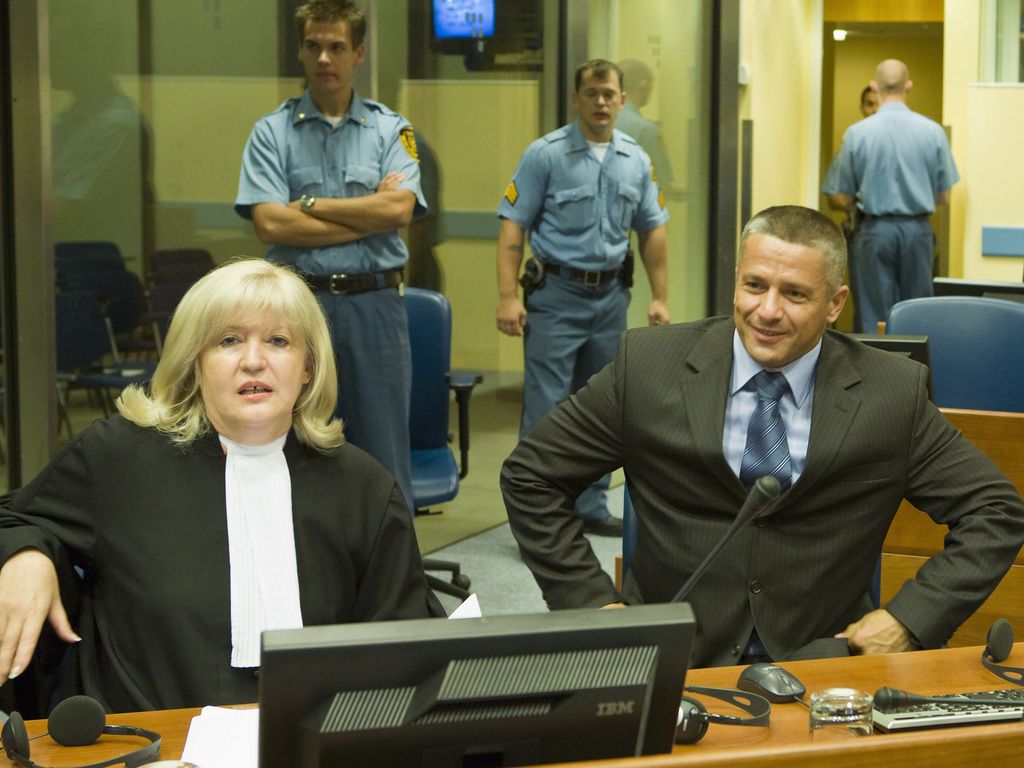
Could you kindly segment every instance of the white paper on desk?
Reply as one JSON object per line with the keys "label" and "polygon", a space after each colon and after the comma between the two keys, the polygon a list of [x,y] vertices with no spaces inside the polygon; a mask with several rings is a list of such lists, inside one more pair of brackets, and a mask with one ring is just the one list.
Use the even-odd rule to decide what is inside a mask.
{"label": "white paper on desk", "polygon": [[477,594],[473,593],[454,610],[448,618],[453,619],[478,618],[482,615]]}
{"label": "white paper on desk", "polygon": [[235,709],[207,706],[191,722],[182,756],[183,761],[193,763],[201,768],[258,768],[258,708]]}

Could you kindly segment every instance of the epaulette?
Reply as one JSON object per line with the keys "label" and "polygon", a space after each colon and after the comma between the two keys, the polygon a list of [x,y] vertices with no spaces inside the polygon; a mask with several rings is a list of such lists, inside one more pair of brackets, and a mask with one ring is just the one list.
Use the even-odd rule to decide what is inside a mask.
{"label": "epaulette", "polygon": [[549,144],[568,138],[572,128],[571,124],[562,127],[551,132],[542,137],[543,141]]}

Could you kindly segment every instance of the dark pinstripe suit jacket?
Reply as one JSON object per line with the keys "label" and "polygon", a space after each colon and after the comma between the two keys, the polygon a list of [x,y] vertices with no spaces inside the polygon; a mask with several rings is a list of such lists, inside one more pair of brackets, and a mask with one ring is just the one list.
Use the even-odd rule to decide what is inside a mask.
{"label": "dark pinstripe suit jacket", "polygon": [[[1001,471],[957,432],[927,399],[923,366],[869,348],[829,330],[816,369],[811,431],[805,471],[767,517],[733,537],[690,596],[699,627],[692,661],[697,667],[735,663],[755,624],[772,658],[784,659],[813,639],[832,636],[871,609],[867,591],[889,524],[904,496],[950,529],[945,551],[931,558],[885,607],[926,647],[940,647],[996,586],[1024,542],[1024,503]],[[734,326],[730,318],[716,318],[695,323],[633,330],[624,335],[615,361],[539,423],[504,463],[501,482],[510,521],[524,557],[551,608],[597,606],[621,599],[586,543],[571,502],[595,478],[619,465],[626,469],[639,525],[637,547],[623,590],[627,601],[667,602],[728,528],[746,494],[722,453],[722,440]]]}

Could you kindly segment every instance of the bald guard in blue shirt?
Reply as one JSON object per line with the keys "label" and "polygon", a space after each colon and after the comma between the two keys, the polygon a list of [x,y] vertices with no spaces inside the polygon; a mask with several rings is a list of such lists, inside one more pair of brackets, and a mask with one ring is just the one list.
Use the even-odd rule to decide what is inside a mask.
{"label": "bald guard in blue shirt", "polygon": [[[525,375],[521,438],[546,413],[586,383],[590,377],[613,360],[619,337],[625,329],[630,293],[622,275],[631,229],[636,231],[653,298],[647,312],[650,325],[667,324],[667,251],[664,200],[653,177],[650,159],[633,138],[613,128],[626,99],[621,71],[615,64],[597,58],[578,67],[573,101],[580,119],[535,141],[524,153],[497,211],[501,221],[498,248],[499,303],[496,316],[498,330],[511,336],[524,336]],[[601,535],[621,535],[621,521],[609,515],[607,504],[608,477],[604,477],[577,499],[576,508],[589,532]],[[543,265],[543,278],[519,300],[517,285],[527,230],[533,258]]]}
{"label": "bald guard in blue shirt", "polygon": [[359,98],[352,88],[353,71],[364,59],[365,16],[349,0],[313,0],[299,7],[296,18],[302,42],[299,55],[310,87],[299,99],[290,99],[255,125],[244,152],[235,211],[252,221],[259,239],[269,245],[267,257],[276,262],[294,265],[314,288],[329,320],[335,349],[339,383],[337,414],[344,420],[347,439],[373,456],[394,474],[412,508],[409,426],[411,362],[406,313],[399,290],[408,253],[397,231],[427,210],[420,189],[418,159],[412,127],[405,119],[377,102]]}
{"label": "bald guard in blue shirt", "polygon": [[838,162],[838,181],[825,187],[831,206],[849,211],[858,208],[858,224],[853,237],[850,268],[858,331],[874,333],[878,322],[887,320],[892,305],[901,300],[932,295],[935,238],[928,220],[938,204],[948,204],[950,188],[960,179],[945,133],[939,124],[909,109],[904,102],[913,84],[905,63],[891,58],[878,64],[871,87],[879,93],[880,107],[875,114],[851,126],[846,132]]}

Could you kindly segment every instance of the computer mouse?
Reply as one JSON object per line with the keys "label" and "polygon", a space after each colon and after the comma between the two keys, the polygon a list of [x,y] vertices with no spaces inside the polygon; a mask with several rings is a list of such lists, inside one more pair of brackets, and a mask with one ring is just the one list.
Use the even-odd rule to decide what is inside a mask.
{"label": "computer mouse", "polygon": [[742,690],[760,695],[775,703],[794,701],[802,698],[806,691],[805,686],[792,673],[775,664],[762,662],[753,664],[742,671],[738,680],[737,687]]}

